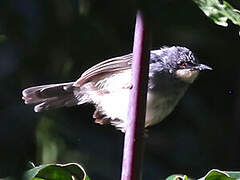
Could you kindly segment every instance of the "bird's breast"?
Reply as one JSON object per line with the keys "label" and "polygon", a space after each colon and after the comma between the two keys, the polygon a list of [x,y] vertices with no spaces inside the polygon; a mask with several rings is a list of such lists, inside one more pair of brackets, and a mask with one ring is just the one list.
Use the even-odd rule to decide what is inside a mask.
{"label": "bird's breast", "polygon": [[174,95],[172,96],[166,96],[161,94],[157,92],[154,92],[148,91],[147,98],[147,103],[146,116],[145,125],[146,127],[149,126],[159,123],[161,121],[168,115],[172,112],[180,98],[182,97],[183,93]]}

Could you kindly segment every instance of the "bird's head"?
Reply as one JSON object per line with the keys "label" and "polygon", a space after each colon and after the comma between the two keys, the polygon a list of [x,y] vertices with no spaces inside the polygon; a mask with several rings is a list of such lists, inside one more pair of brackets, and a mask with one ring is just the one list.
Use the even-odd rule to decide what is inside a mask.
{"label": "bird's head", "polygon": [[[212,68],[206,65],[202,64],[199,63],[193,54],[188,48],[176,46],[172,46],[174,47],[165,47],[159,50],[155,50],[152,56],[156,55],[161,60],[152,64],[159,63],[161,63],[161,65],[165,71],[167,71],[176,78],[187,83],[192,83],[197,77],[200,71],[207,70],[212,70]],[[157,59],[153,57],[150,58],[154,60],[154,59]]]}

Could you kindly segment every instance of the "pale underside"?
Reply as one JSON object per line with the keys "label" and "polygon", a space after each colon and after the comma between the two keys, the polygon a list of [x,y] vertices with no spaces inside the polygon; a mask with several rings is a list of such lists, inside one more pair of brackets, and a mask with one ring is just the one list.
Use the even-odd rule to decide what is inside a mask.
{"label": "pale underside", "polygon": [[[124,131],[126,127],[128,110],[129,97],[131,86],[130,82],[131,76],[132,53],[127,55],[110,59],[102,62],[86,70],[77,81],[68,83],[47,85],[29,88],[23,91],[23,98],[27,104],[36,103],[41,103],[35,106],[35,110],[36,112],[64,106],[72,106],[77,104],[79,105],[85,103],[92,103],[96,105],[95,118],[102,124],[106,124],[107,122],[115,126],[120,130]],[[175,93],[168,98],[159,91],[148,90],[147,97],[146,120],[145,127],[153,125],[159,122],[163,119],[173,110],[177,103],[184,93],[186,89],[183,89],[183,91]],[[198,72],[190,71],[183,69],[176,72],[176,77],[188,83],[192,83],[197,76]],[[150,52],[156,55],[161,55],[162,51],[161,49],[152,51]],[[151,72],[149,75],[152,76]]]}
{"label": "pale underside", "polygon": [[[131,71],[130,69],[124,70],[118,73],[111,76],[105,78],[101,81],[95,81],[97,82],[92,81],[83,85],[83,89],[89,89],[85,93],[86,100],[81,99],[81,102],[86,101],[90,101],[87,99],[91,99],[93,103],[97,105],[96,109],[99,109],[102,113],[106,115],[106,119],[107,118],[113,119],[109,123],[113,125],[118,129],[124,131],[126,127],[127,120],[128,108],[130,89],[130,85],[129,80],[131,77]],[[146,116],[145,125],[146,127],[157,123],[164,119],[174,108],[177,103],[182,95],[177,98],[167,99],[163,96],[157,92],[153,92],[149,90],[147,96],[147,101]],[[96,87],[99,91],[94,91]],[[118,119],[118,122],[113,120]],[[89,91],[90,88],[93,91]],[[89,86],[85,88],[84,86]],[[171,106],[168,105],[171,104]]]}
{"label": "pale underside", "polygon": [[[129,97],[131,84],[130,85],[131,73],[132,54],[128,55],[110,59],[96,65],[85,71],[82,75],[74,84],[75,87],[81,87],[84,95],[80,97],[79,104],[87,102],[91,102],[95,104],[97,111],[104,115],[106,119],[110,119],[109,123],[113,125],[119,129],[124,131],[126,126],[128,110]],[[147,94],[147,101],[146,114],[145,127],[150,126],[155,124],[159,122],[165,118],[174,108],[180,99],[184,95],[185,90],[176,95],[171,98],[167,98],[159,92],[149,90]],[[193,72],[189,74],[187,71],[183,71],[179,70],[177,76],[179,78],[191,84],[197,76],[198,73]],[[156,50],[151,52],[160,55],[161,50]],[[100,124],[105,124],[104,121],[100,119]]]}

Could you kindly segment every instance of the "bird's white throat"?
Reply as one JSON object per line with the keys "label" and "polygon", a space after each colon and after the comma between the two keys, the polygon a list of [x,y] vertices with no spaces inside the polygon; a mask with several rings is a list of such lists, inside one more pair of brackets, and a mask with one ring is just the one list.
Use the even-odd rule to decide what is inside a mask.
{"label": "bird's white throat", "polygon": [[176,74],[177,78],[181,79],[183,81],[188,83],[192,83],[197,77],[199,73],[199,70],[182,69],[181,69],[180,69],[176,71]]}

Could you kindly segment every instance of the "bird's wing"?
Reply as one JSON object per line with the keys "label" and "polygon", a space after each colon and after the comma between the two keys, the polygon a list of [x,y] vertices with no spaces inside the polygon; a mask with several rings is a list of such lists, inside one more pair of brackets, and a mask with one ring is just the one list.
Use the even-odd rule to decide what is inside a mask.
{"label": "bird's wing", "polygon": [[126,55],[114,58],[109,59],[97,64],[94,66],[85,71],[78,80],[74,82],[74,86],[77,87],[78,87],[91,80],[94,78],[99,79],[101,79],[101,77],[106,76],[111,73],[114,72],[119,71],[126,70],[131,68],[132,60],[132,54],[127,54],[129,55]]}

